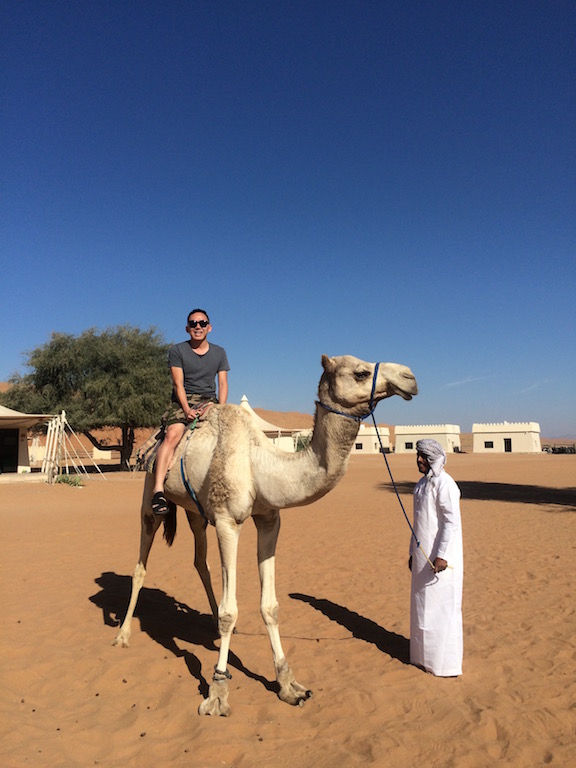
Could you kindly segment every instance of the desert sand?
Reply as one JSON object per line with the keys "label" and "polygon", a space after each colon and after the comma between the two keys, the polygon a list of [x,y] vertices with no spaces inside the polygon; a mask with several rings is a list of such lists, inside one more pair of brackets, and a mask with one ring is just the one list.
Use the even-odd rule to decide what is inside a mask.
{"label": "desert sand", "polygon": [[[137,559],[142,474],[117,473],[90,477],[82,488],[26,482],[0,483],[2,546],[0,565],[2,620],[1,635],[0,764],[5,767],[146,768],[193,766],[203,768],[406,766],[477,768],[502,766],[576,766],[576,602],[573,584],[576,559],[576,457],[572,455],[459,455],[450,456],[447,469],[461,486],[465,557],[464,610],[464,674],[458,679],[438,679],[409,665],[409,576],[407,554],[410,534],[381,456],[352,457],[347,475],[335,490],[311,506],[284,512],[277,558],[277,587],[284,648],[298,680],[315,694],[303,707],[292,708],[276,698],[271,653],[259,612],[254,527],[249,520],[242,532],[239,557],[239,619],[232,645],[229,718],[200,717],[196,712],[211,679],[218,641],[211,628],[208,605],[192,563],[192,537],[180,510],[178,535],[171,550],[157,537],[127,650],[110,645],[128,602],[131,574]],[[411,491],[418,477],[414,456],[390,455],[388,459],[406,510],[411,514]],[[214,531],[209,529],[210,561],[217,594],[221,580]]]}

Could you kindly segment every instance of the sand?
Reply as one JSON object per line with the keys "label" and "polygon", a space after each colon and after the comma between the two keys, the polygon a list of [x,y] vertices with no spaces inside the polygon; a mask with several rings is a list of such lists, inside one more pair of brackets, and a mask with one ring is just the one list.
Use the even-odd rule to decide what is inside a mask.
{"label": "sand", "polygon": [[[0,484],[2,544],[0,571],[2,615],[1,635],[0,764],[6,768],[33,766],[55,768],[193,766],[200,768],[407,766],[458,767],[576,765],[576,602],[573,591],[576,556],[576,457],[571,455],[479,456],[464,454],[450,457],[448,469],[462,488],[465,559],[464,618],[465,640],[464,675],[456,679],[438,679],[407,664],[409,625],[408,529],[380,456],[353,457],[346,477],[334,491],[312,506],[284,512],[277,561],[277,582],[284,647],[298,680],[315,692],[305,705],[294,709],[276,698],[269,642],[259,615],[254,526],[249,522],[241,534],[239,561],[239,621],[232,645],[229,718],[200,717],[197,712],[216,661],[217,640],[211,632],[206,598],[192,564],[192,538],[181,512],[178,536],[171,550],[158,538],[154,546],[128,650],[110,645],[126,608],[132,571],[137,558],[142,475],[122,473],[92,477],[83,488],[25,482]],[[391,455],[389,461],[406,509],[411,510],[411,490],[418,477],[413,456]],[[214,531],[209,529],[210,561],[218,595],[220,580]]]}

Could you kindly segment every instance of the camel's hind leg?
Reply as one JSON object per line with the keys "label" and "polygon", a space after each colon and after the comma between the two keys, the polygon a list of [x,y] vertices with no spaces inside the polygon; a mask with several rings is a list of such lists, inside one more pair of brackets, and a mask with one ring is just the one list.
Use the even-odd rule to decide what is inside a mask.
{"label": "camel's hind leg", "polygon": [[187,518],[194,537],[195,546],[194,565],[199,575],[205,590],[216,625],[218,621],[218,605],[214,595],[211,578],[210,569],[207,560],[207,538],[206,534],[207,524],[205,520],[197,513],[186,509]]}
{"label": "camel's hind leg", "polygon": [[147,474],[144,487],[141,511],[141,531],[139,560],[132,576],[132,587],[130,600],[127,612],[119,631],[112,644],[116,646],[128,647],[131,633],[131,625],[140,590],[143,585],[146,574],[146,565],[155,535],[162,521],[162,517],[152,514],[151,505],[153,477]]}
{"label": "camel's hind leg", "polygon": [[279,607],[275,587],[275,551],[280,528],[280,516],[278,510],[274,510],[266,515],[254,515],[253,519],[258,533],[258,561],[261,586],[261,614],[267,629],[272,649],[277,681],[280,687],[278,695],[281,700],[293,705],[302,705],[313,693],[297,682],[284,654],[279,633]]}

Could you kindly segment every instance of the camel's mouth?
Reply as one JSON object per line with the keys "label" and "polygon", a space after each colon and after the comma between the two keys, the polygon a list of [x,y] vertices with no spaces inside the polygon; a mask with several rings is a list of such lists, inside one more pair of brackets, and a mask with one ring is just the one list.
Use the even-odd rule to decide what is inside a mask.
{"label": "camel's mouth", "polygon": [[414,394],[418,393],[412,393],[393,385],[390,388],[391,390],[387,396],[388,397],[396,395],[400,396],[404,400],[408,401],[412,400]]}
{"label": "camel's mouth", "polygon": [[418,394],[418,389],[416,380],[410,369],[406,368],[400,372],[398,376],[392,377],[397,380],[393,380],[389,379],[389,384],[393,394],[397,394],[405,400],[409,401]]}

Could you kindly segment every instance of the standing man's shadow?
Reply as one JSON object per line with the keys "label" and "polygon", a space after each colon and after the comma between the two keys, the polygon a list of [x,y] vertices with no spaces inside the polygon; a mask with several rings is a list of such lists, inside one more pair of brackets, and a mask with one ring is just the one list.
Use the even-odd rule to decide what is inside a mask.
{"label": "standing man's shadow", "polygon": [[388,631],[372,621],[354,612],[327,599],[317,598],[299,593],[291,593],[289,597],[307,603],[330,619],[349,630],[354,637],[373,644],[381,651],[404,664],[410,664],[409,639],[401,635]]}

